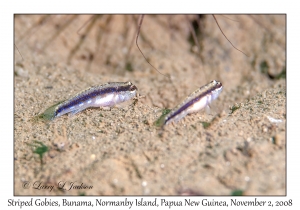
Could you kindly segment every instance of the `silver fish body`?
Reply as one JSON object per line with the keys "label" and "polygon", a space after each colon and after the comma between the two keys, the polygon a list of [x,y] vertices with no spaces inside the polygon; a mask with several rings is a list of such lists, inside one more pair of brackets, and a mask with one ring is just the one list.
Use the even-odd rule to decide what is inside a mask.
{"label": "silver fish body", "polygon": [[69,113],[73,115],[87,108],[92,107],[111,107],[131,99],[136,96],[137,87],[130,82],[111,82],[105,84],[91,87],[75,95],[69,99],[54,105],[46,110],[41,117],[45,119],[49,119],[50,120],[65,114]]}
{"label": "silver fish body", "polygon": [[192,93],[181,103],[173,109],[170,113],[165,116],[164,120],[163,125],[166,125],[172,121],[177,122],[188,114],[199,111],[200,110],[208,106],[214,100],[218,97],[222,90],[222,83],[215,80],[214,80],[207,84],[207,85],[203,86],[196,90]]}

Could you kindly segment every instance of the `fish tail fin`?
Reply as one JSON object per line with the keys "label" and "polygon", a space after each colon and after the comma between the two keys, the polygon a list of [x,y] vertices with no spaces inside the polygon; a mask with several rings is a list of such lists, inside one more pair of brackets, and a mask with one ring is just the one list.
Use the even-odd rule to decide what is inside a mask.
{"label": "fish tail fin", "polygon": [[162,115],[154,122],[154,125],[158,127],[162,127],[164,126],[166,122],[166,118],[167,114],[169,114],[171,111],[171,109],[165,109],[162,111]]}
{"label": "fish tail fin", "polygon": [[53,120],[56,116],[56,110],[57,106],[63,102],[62,100],[61,102],[59,102],[53,105],[47,109],[42,113],[38,115],[33,117],[32,120],[36,122],[36,121],[41,120],[48,121]]}

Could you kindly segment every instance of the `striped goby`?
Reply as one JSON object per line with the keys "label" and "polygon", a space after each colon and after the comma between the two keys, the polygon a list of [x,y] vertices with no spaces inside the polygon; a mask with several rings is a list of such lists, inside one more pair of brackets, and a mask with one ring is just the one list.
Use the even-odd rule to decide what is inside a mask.
{"label": "striped goby", "polygon": [[44,119],[51,120],[64,114],[69,113],[73,115],[87,108],[92,107],[111,107],[115,105],[126,101],[131,99],[136,96],[137,87],[130,82],[110,82],[105,84],[91,87],[85,90],[80,92],[69,99],[58,103],[50,107],[43,113],[38,116]]}
{"label": "striped goby", "polygon": [[203,86],[196,90],[192,93],[181,103],[173,109],[170,113],[165,116],[164,120],[163,125],[166,125],[172,121],[177,122],[188,114],[199,111],[200,110],[208,106],[214,100],[218,97],[222,90],[222,83],[215,80],[214,80],[207,84],[207,85]]}

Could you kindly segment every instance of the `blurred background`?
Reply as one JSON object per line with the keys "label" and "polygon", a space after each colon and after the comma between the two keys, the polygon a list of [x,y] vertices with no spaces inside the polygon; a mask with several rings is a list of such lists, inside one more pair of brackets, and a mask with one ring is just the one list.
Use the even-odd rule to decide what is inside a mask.
{"label": "blurred background", "polygon": [[[193,73],[200,72],[207,77],[217,71],[223,76],[227,73],[235,72],[241,75],[246,71],[251,78],[251,72],[260,71],[268,75],[277,76],[285,67],[285,15],[215,15],[220,27],[219,29],[212,15],[145,15],[142,23],[138,42],[147,59],[162,73],[171,75],[178,69],[182,71],[190,66],[187,62],[194,62]],[[63,62],[77,69],[91,72],[109,74],[115,73],[122,74],[126,71],[138,71],[142,72],[152,68],[145,60],[135,45],[135,41],[140,15],[15,15],[15,44],[24,58],[24,60],[33,59],[37,57],[47,59],[48,62]],[[184,61],[173,61],[184,53],[192,54],[195,61],[184,60]],[[233,45],[250,57],[233,48],[223,35],[221,29]],[[15,62],[22,61],[21,55],[15,49]],[[245,62],[252,65],[246,67]],[[182,64],[177,66],[176,62]]]}

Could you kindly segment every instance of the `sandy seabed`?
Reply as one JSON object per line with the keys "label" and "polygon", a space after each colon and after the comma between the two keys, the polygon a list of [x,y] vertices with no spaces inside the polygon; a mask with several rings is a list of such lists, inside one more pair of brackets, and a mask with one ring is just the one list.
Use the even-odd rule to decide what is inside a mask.
{"label": "sandy seabed", "polygon": [[[100,16],[82,15],[17,15],[15,19],[15,43],[21,54],[15,49],[14,88],[14,195],[230,195],[238,191],[245,195],[286,195],[286,24],[285,15],[217,15],[216,17],[227,38],[239,49],[245,52],[247,56],[232,47],[222,34],[212,15],[145,15],[139,38],[139,44],[146,57],[163,75],[154,70],[146,61],[133,43],[135,36],[138,16],[122,15],[104,15]],[[130,81],[138,87],[141,97],[136,104],[132,102],[106,110],[99,108],[90,108],[72,117],[65,115],[50,122],[37,122],[30,119],[52,105],[91,86],[111,82],[124,82]],[[223,83],[223,90],[218,99],[213,101],[211,113],[200,112],[189,115],[177,123],[168,124],[164,129],[154,126],[155,121],[160,117],[164,109],[172,109],[193,91],[214,79]],[[191,27],[195,28],[199,46],[191,41]]]}

